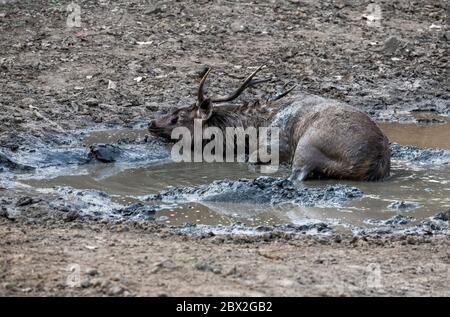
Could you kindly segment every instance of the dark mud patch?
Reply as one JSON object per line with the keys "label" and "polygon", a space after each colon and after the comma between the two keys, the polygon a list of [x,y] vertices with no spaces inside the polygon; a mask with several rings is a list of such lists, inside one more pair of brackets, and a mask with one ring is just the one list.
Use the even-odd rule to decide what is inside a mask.
{"label": "dark mud patch", "polygon": [[95,159],[101,162],[105,163],[109,163],[116,162],[124,153],[122,149],[117,146],[112,145],[108,144],[95,144],[90,146],[89,151],[89,156],[91,159]]}
{"label": "dark mud patch", "polygon": [[405,225],[410,223],[415,220],[415,218],[410,216],[398,215],[397,215],[393,217],[385,220],[375,219],[370,219],[365,222],[372,225]]}
{"label": "dark mud patch", "polygon": [[264,237],[269,241],[281,237],[286,237],[286,234],[291,235],[305,234],[312,235],[329,235],[334,234],[339,238],[339,233],[352,234],[357,237],[403,236],[435,236],[446,235],[450,233],[450,224],[448,218],[448,212],[444,213],[439,213],[412,226],[407,226],[416,220],[414,217],[398,215],[385,220],[368,219],[365,223],[374,227],[369,228],[350,226],[338,222],[326,221],[308,220],[301,224],[285,224],[253,227],[238,223],[226,226],[218,225],[214,226],[197,224],[187,224],[182,226],[170,227],[174,230],[203,237],[209,237],[217,235],[234,236],[240,237],[243,242],[250,242],[254,240],[258,240]]}
{"label": "dark mud patch", "polygon": [[332,224],[318,221],[310,221],[301,225],[288,224],[280,225],[264,226],[252,227],[246,226],[240,223],[235,223],[228,226],[217,225],[217,226],[193,224],[187,224],[183,226],[171,227],[173,229],[180,232],[205,237],[209,237],[217,235],[223,236],[234,235],[232,236],[240,235],[244,235],[246,236],[241,236],[242,242],[250,242],[255,239],[260,239],[260,236],[266,236],[268,241],[272,240],[281,234],[284,238],[286,234],[298,235],[299,234],[313,234],[311,235],[320,234],[328,235],[335,232],[335,228],[332,227]]}
{"label": "dark mud patch", "polygon": [[32,197],[30,196],[20,196],[17,198],[2,199],[1,205],[6,216],[12,219],[18,218],[29,219],[38,219],[43,217],[47,218],[53,216],[62,216],[67,222],[66,218],[79,219],[94,221],[110,221],[114,222],[133,221],[151,221],[155,220],[155,215],[159,208],[158,206],[141,203],[127,204],[120,204],[113,201],[109,195],[101,191],[87,190],[79,190],[67,187],[59,187],[51,189],[42,189],[38,190],[42,195]]}
{"label": "dark mud patch", "polygon": [[434,220],[446,222],[450,222],[450,209],[444,212],[441,212],[437,214],[433,217]]}
{"label": "dark mud patch", "polygon": [[[163,205],[156,205],[152,203],[138,202],[130,204],[120,204],[114,201],[109,195],[101,191],[81,190],[65,187],[49,189],[41,189],[40,192],[45,195],[30,196],[8,197],[1,200],[1,217],[13,220],[21,219],[31,223],[47,223],[59,219],[65,222],[71,222],[79,220],[84,222],[129,223],[156,222],[164,226]],[[188,223],[174,226],[170,225],[165,226],[174,231],[202,236],[225,235],[235,235],[266,236],[272,239],[281,234],[333,234],[339,232],[345,232],[360,236],[398,235],[403,234],[416,236],[421,235],[441,235],[450,233],[450,210],[449,210],[418,221],[412,216],[399,214],[385,220],[375,219],[369,219],[364,222],[370,227],[355,226],[338,219],[319,220],[306,218],[295,223],[252,226],[238,222],[227,225],[213,225]],[[277,202],[284,201],[284,197],[289,197],[288,203],[296,197],[284,196],[281,198],[277,198]],[[354,199],[354,190],[350,188],[346,192],[352,193],[350,199]],[[338,198],[339,204],[343,203],[342,198]],[[265,200],[266,203],[271,204],[271,200]],[[332,203],[336,203],[335,199],[331,199]],[[317,194],[314,188],[313,195]],[[266,185],[268,180],[263,180]],[[243,183],[252,182],[247,180]]]}
{"label": "dark mud patch", "polygon": [[388,205],[388,208],[396,210],[410,210],[415,209],[420,207],[420,204],[414,202],[396,201]]}
{"label": "dark mud patch", "polygon": [[[6,143],[11,145],[0,150],[0,170],[24,174],[23,178],[50,178],[61,175],[86,174],[97,163],[114,163],[125,168],[130,165],[137,166],[168,159],[170,153],[166,143],[156,138],[150,138],[145,135],[137,139],[125,138],[114,140],[115,144],[91,144],[85,140],[87,133],[88,137],[93,133],[102,134],[106,139],[109,134],[114,135],[114,130],[104,130],[100,132],[89,132],[83,130],[68,134],[53,134],[44,138],[20,135],[11,139]],[[14,148],[11,144],[17,139],[21,140],[21,146]],[[127,133],[131,134],[137,130],[141,135],[143,130],[124,129]]]}
{"label": "dark mud patch", "polygon": [[93,144],[89,146],[87,155],[91,161],[97,161],[103,163],[125,163],[129,164],[134,163],[146,163],[163,160],[169,158],[169,149],[166,143],[162,142],[161,140],[149,138],[147,138],[140,140],[135,140],[127,139],[121,140],[116,144]]}
{"label": "dark mud patch", "polygon": [[7,170],[11,171],[28,172],[32,171],[35,169],[33,167],[21,164],[16,162],[8,156],[0,151],[0,173],[5,171]]}
{"label": "dark mud patch", "polygon": [[[444,124],[449,122],[448,117],[450,114],[450,102],[448,98],[442,98],[430,97],[429,99],[420,101],[408,98],[410,101],[402,101],[398,103],[383,106],[375,104],[371,110],[364,109],[373,119],[381,123],[382,127],[394,126],[398,124],[410,124],[410,129],[415,129],[414,124]],[[399,82],[394,83],[397,87],[403,85]],[[369,104],[374,102],[371,100],[365,100]],[[350,101],[351,104],[357,107],[354,103]],[[433,128],[428,130],[433,130]]]}
{"label": "dark mud patch", "polygon": [[217,202],[268,204],[274,205],[284,203],[292,203],[304,206],[308,206],[335,207],[341,205],[350,200],[360,198],[364,195],[362,192],[356,188],[343,185],[328,186],[324,188],[316,188],[299,186],[287,179],[262,176],[252,180],[248,179],[241,179],[237,181],[225,180],[216,181],[211,184],[203,185],[195,187],[179,187],[171,188],[160,193],[146,197],[145,200],[150,201],[194,201]]}
{"label": "dark mud patch", "polygon": [[415,220],[414,217],[398,215],[386,220],[368,220],[366,223],[377,226],[374,228],[354,228],[353,232],[358,235],[396,235],[400,234],[407,235],[423,236],[432,235],[446,235],[450,233],[450,222],[448,219],[448,215],[450,211],[438,213],[431,217],[421,220],[418,224],[411,226],[406,226]]}
{"label": "dark mud patch", "polygon": [[430,165],[438,166],[444,164],[450,164],[450,150],[446,149],[442,149],[422,148],[415,146],[403,145],[395,144],[391,144],[391,156],[392,160],[394,160],[406,163],[422,165]]}
{"label": "dark mud patch", "polygon": [[108,194],[100,191],[92,191],[78,190],[66,187],[61,187],[51,190],[42,190],[50,194],[58,194],[56,198],[48,203],[54,209],[65,212],[77,212],[81,217],[92,220],[129,221],[135,221],[142,220],[147,221],[155,220],[155,213],[159,208],[156,206],[151,206],[140,203],[125,205],[114,202]]}

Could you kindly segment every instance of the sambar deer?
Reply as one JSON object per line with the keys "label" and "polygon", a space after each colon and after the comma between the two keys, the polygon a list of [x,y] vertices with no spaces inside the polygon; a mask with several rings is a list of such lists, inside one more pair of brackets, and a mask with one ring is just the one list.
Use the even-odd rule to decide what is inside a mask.
{"label": "sambar deer", "polygon": [[390,154],[389,141],[374,121],[363,112],[351,106],[333,100],[300,93],[287,97],[294,87],[271,100],[257,100],[238,105],[230,104],[215,106],[214,104],[230,102],[238,97],[251,84],[253,77],[264,67],[261,66],[243,81],[241,86],[230,96],[213,98],[205,96],[204,86],[211,69],[208,70],[201,80],[196,103],[191,106],[181,108],[151,121],[148,130],[153,134],[170,140],[173,129],[180,127],[185,127],[192,131],[195,119],[202,119],[202,128],[217,127],[223,131],[228,127],[258,127],[276,126],[280,128],[279,157],[281,163],[290,163],[292,167],[292,180],[297,181],[313,178],[330,178],[367,181],[379,181],[390,175]]}

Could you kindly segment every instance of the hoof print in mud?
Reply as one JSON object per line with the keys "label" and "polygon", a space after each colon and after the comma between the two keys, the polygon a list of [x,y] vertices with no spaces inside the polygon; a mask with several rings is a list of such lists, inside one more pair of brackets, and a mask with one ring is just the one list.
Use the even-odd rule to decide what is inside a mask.
{"label": "hoof print in mud", "polygon": [[108,144],[94,144],[90,146],[89,151],[89,157],[91,160],[94,159],[104,163],[111,163],[117,161],[122,154],[123,156],[123,150],[116,146]]}

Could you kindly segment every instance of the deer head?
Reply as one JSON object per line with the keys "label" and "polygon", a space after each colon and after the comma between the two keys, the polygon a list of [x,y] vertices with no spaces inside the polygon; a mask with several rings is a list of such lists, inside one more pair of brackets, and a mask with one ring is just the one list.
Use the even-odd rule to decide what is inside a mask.
{"label": "deer head", "polygon": [[213,114],[214,110],[214,104],[228,102],[233,100],[240,96],[243,91],[249,86],[253,78],[264,66],[261,66],[247,77],[236,91],[229,96],[211,98],[205,95],[205,91],[204,86],[209,74],[210,74],[211,68],[209,68],[201,80],[198,91],[196,103],[191,106],[180,108],[169,114],[164,115],[150,122],[148,128],[151,134],[170,139],[171,137],[171,132],[178,127],[186,127],[193,132],[194,120],[199,119],[206,124]]}
{"label": "deer head", "polygon": [[[263,82],[268,80],[263,80],[256,82],[252,80],[259,71],[266,66],[263,65],[258,68],[244,80],[238,89],[228,96],[217,97],[211,98],[205,95],[205,91],[204,86],[210,72],[211,68],[207,70],[200,83],[197,95],[197,101],[191,106],[180,108],[170,113],[151,121],[148,127],[149,131],[154,135],[170,139],[173,130],[178,127],[183,127],[188,128],[192,133],[194,126],[194,120],[199,119],[202,121],[203,127],[212,126],[216,126],[217,122],[224,123],[226,122],[231,124],[233,120],[239,120],[241,114],[224,111],[223,107],[215,107],[214,104],[229,102],[239,97],[246,88],[255,83]],[[271,101],[278,100],[286,95],[296,87],[294,86]]]}

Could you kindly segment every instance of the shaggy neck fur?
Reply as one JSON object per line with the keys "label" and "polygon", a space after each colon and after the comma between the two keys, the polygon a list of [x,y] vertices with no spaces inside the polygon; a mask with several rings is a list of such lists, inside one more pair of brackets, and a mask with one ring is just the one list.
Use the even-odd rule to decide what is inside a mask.
{"label": "shaggy neck fur", "polygon": [[248,127],[253,127],[258,128],[262,126],[267,126],[269,125],[273,115],[273,110],[269,104],[265,105],[261,105],[258,101],[249,103],[236,106],[235,105],[219,106],[215,107],[211,116],[207,121],[207,125],[211,127],[217,127],[224,131],[226,127],[241,127],[245,129]]}

